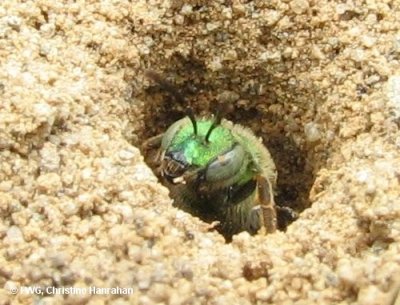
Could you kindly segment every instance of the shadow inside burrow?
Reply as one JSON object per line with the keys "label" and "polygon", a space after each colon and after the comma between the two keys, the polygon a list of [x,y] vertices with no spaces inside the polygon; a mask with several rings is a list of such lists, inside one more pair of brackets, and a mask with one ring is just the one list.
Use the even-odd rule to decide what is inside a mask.
{"label": "shadow inside burrow", "polygon": [[[207,70],[203,62],[191,56],[185,57],[179,54],[175,54],[167,67],[161,71],[155,71],[175,86],[177,91],[186,99],[179,101],[175,99],[160,86],[150,80],[149,85],[138,97],[145,102],[142,112],[145,123],[145,127],[137,133],[141,144],[151,137],[164,133],[171,124],[185,116],[187,108],[191,108],[197,117],[209,117],[215,114],[216,107],[219,102],[218,96],[224,91],[235,92],[238,96],[236,100],[231,102],[229,110],[222,116],[233,122],[249,128],[260,138],[268,149],[277,168],[278,174],[277,186],[275,192],[275,201],[278,206],[291,208],[298,214],[310,206],[309,194],[315,178],[314,174],[317,170],[314,165],[315,158],[319,156],[313,155],[311,147],[299,147],[291,136],[284,129],[285,120],[284,113],[280,114],[270,112],[268,107],[281,103],[274,91],[273,87],[268,87],[272,77],[260,69],[238,72],[226,69],[215,73]],[[154,161],[157,147],[150,150],[142,150],[145,160],[157,175],[159,165]],[[293,220],[284,213],[280,215],[278,209],[278,228],[284,231]],[[248,77],[251,81],[256,78],[257,82],[248,82],[238,91],[242,80]],[[290,99],[283,102],[289,105]]]}

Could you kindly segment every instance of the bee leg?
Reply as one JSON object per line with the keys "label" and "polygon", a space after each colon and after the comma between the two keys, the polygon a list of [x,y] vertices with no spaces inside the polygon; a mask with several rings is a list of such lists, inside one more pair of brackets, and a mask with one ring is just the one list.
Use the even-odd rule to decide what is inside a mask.
{"label": "bee leg", "polygon": [[144,142],[141,146],[142,149],[145,150],[153,149],[161,145],[161,143],[162,139],[164,135],[163,133],[152,137],[151,137]]}
{"label": "bee leg", "polygon": [[162,171],[161,168],[161,164],[158,168],[157,164],[161,163],[159,162],[161,155],[160,149],[158,149],[161,145],[162,137],[163,139],[164,134],[159,134],[148,139],[141,145],[141,149],[144,154],[148,156],[145,158],[149,165],[155,168],[157,167],[156,172],[157,175],[161,175]]}
{"label": "bee leg", "polygon": [[272,186],[269,180],[264,177],[260,175],[256,177],[257,183],[257,199],[261,209],[261,213],[263,225],[266,234],[276,232],[277,222],[276,209],[273,195],[273,191]]}
{"label": "bee leg", "polygon": [[265,236],[265,228],[261,223],[262,223],[261,214],[261,209],[260,205],[257,205],[252,208],[249,214],[247,219],[246,230],[252,235],[256,234],[257,232],[262,230],[264,232],[260,232],[260,234],[264,234]]}
{"label": "bee leg", "polygon": [[220,221],[214,221],[212,222],[207,225],[207,229],[208,231],[212,231],[216,230],[219,225],[220,227]]}

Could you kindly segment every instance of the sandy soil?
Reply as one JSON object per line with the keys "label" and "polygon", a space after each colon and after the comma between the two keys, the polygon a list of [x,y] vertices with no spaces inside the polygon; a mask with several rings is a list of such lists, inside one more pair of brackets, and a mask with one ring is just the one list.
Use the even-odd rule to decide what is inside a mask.
{"label": "sandy soil", "polygon": [[[2,0],[0,6],[0,304],[249,304],[390,304],[398,287],[400,266],[400,155],[400,4],[398,0],[338,1],[277,0],[268,2],[227,0],[209,4],[203,0],[101,1],[26,1]],[[306,208],[286,232],[254,237],[242,232],[228,245],[217,232],[208,232],[206,224],[174,208],[168,193],[145,163],[138,148],[144,139],[159,132],[182,115],[182,105],[174,105],[143,76],[146,68],[161,72],[185,92],[193,109],[200,114],[213,113],[213,103],[228,100],[233,106],[227,118],[252,128],[263,139],[275,158],[280,174],[277,201],[301,210]],[[134,293],[129,295],[51,294],[11,294],[12,289],[20,286],[59,287],[134,287]]]}

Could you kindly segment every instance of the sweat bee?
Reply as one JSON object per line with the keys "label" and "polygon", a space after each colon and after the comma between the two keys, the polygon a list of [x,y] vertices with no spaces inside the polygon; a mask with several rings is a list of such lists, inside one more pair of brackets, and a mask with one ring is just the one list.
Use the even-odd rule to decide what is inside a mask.
{"label": "sweat bee", "polygon": [[[216,224],[215,228],[230,241],[234,234],[244,231],[254,234],[262,228],[267,234],[275,231],[277,227],[277,208],[274,201],[274,190],[277,179],[277,171],[273,160],[268,150],[250,129],[221,118],[220,112],[212,118],[196,118],[190,109],[187,116],[173,123],[164,133],[151,138],[145,142],[144,147],[159,146],[158,153],[156,159],[159,173],[163,181],[170,190],[175,206],[198,217],[206,222]],[[153,72],[148,72],[147,76],[158,83],[165,90],[182,102],[183,98],[174,89],[172,85]]]}

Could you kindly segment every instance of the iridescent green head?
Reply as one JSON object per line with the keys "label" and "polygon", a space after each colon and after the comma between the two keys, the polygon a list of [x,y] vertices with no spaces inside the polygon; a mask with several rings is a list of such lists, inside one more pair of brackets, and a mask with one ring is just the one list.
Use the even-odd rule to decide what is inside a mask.
{"label": "iridescent green head", "polygon": [[230,129],[224,127],[218,124],[216,120],[205,119],[197,120],[184,118],[172,124],[166,132],[162,141],[163,175],[170,181],[174,183],[180,183],[192,175],[201,176],[209,182],[225,179],[237,171],[243,165],[244,153],[242,146],[238,145]]}

